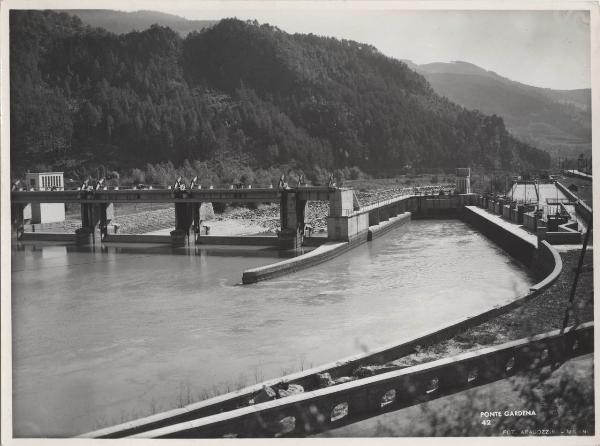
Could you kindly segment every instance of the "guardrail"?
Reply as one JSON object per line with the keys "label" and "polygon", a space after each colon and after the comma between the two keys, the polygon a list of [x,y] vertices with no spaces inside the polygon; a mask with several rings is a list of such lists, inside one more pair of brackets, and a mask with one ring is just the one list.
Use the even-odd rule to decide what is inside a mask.
{"label": "guardrail", "polygon": [[590,221],[592,216],[593,212],[592,208],[582,200],[575,194],[569,190],[566,186],[561,183],[557,181],[556,186],[568,197],[573,201],[576,202],[576,211],[580,213],[584,217],[586,221]]}
{"label": "guardrail", "polygon": [[393,191],[396,194],[393,198],[379,199],[371,201],[366,205],[362,206],[357,211],[345,210],[348,212],[344,215],[351,215],[354,213],[362,213],[385,206],[393,204],[397,202],[413,196],[439,196],[440,192],[444,192],[447,195],[452,195],[455,191],[455,187],[452,185],[441,185],[439,186],[422,186],[398,189]]}
{"label": "guardrail", "polygon": [[450,358],[446,358],[326,388],[299,394],[238,409],[133,435],[130,438],[189,438],[274,437],[289,436],[300,437],[334,428],[389,411],[413,405],[505,378],[518,372],[527,371],[545,366],[556,367],[572,357],[593,352],[593,322],[588,322],[576,328],[570,326],[563,333],[559,330],[463,354]]}

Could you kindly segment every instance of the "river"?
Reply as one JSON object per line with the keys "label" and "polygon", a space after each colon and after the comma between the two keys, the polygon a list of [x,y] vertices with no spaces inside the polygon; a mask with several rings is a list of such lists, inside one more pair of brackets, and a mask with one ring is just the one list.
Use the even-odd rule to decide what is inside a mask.
{"label": "river", "polygon": [[324,264],[277,279],[252,285],[241,285],[242,270],[278,261],[279,253],[259,248],[183,248],[173,251],[169,246],[123,245],[92,250],[59,243],[12,243],[13,402],[14,436],[70,436],[170,408],[211,395],[376,348],[486,309],[526,293],[534,280],[525,269],[479,233],[458,220],[416,220]]}

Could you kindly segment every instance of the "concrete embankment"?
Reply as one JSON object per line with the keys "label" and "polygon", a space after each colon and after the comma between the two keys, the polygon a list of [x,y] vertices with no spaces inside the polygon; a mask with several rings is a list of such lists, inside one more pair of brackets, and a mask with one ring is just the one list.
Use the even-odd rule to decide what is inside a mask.
{"label": "concrete embankment", "polygon": [[316,237],[311,238],[307,246],[320,242],[320,245],[314,250],[296,257],[272,264],[244,271],[242,278],[243,284],[249,284],[277,277],[311,267],[336,257],[342,254],[353,247],[383,235],[393,229],[410,221],[411,213],[406,212],[400,215],[381,222],[377,225],[370,226],[367,232],[361,236],[355,237],[349,241],[343,242],[323,242]]}
{"label": "concrete embankment", "polygon": [[169,244],[171,243],[171,239],[169,235],[160,235],[142,234],[138,235],[134,234],[107,234],[103,242],[137,243],[160,243]]}
{"label": "concrete embankment", "polygon": [[278,238],[275,236],[213,236],[210,235],[206,236],[198,236],[196,244],[207,245],[237,245],[268,246],[278,246]]}
{"label": "concrete embankment", "polygon": [[492,240],[499,246],[529,267],[532,263],[537,246],[537,237],[512,223],[508,222],[497,215],[492,214],[486,210],[473,206],[465,206],[461,215],[462,220],[468,223]]}
{"label": "concrete embankment", "polygon": [[395,217],[391,217],[389,220],[381,222],[377,225],[370,226],[368,230],[368,239],[369,241],[381,236],[387,233],[391,230],[408,222],[410,222],[411,216],[411,212],[406,212],[402,214]]}
{"label": "concrete embankment", "polygon": [[339,255],[351,248],[353,242],[328,242],[311,251],[294,258],[268,265],[247,270],[243,272],[242,280],[244,284],[254,283],[294,272],[308,267],[317,265],[323,262]]}
{"label": "concrete embankment", "polygon": [[24,232],[19,240],[24,241],[47,241],[70,242],[76,242],[76,234],[74,233],[43,232]]}

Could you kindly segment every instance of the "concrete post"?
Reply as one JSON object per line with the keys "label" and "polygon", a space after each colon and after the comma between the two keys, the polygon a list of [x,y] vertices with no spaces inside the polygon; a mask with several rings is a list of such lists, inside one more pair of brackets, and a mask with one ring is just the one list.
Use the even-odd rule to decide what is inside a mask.
{"label": "concrete post", "polygon": [[306,200],[299,200],[295,191],[286,189],[282,191],[280,206],[280,230],[278,233],[279,249],[296,249],[301,247],[303,240],[303,233],[305,218]]}
{"label": "concrete post", "polygon": [[380,220],[385,221],[389,220],[388,210],[387,206],[383,206],[379,208],[380,212]]}
{"label": "concrete post", "polygon": [[193,230],[195,238],[195,243],[197,243],[199,239],[200,233],[200,213],[201,203],[194,203],[192,204],[193,212]]}
{"label": "concrete post", "polygon": [[99,203],[100,227],[100,238],[103,242],[108,234],[108,227],[110,223],[114,216],[114,207],[113,203]]}
{"label": "concrete post", "polygon": [[170,232],[172,246],[177,247],[185,245],[186,237],[189,236],[189,230],[192,224],[193,218],[193,208],[191,203],[175,203],[175,230]]}
{"label": "concrete post", "polygon": [[378,225],[380,222],[379,217],[379,213],[378,209],[374,209],[374,210],[369,211],[369,226],[371,226]]}
{"label": "concrete post", "polygon": [[[106,203],[81,203],[81,217],[82,227],[76,230],[76,243],[82,245],[95,244],[97,238],[102,236],[101,231],[107,229],[108,223],[108,216],[107,209],[110,205],[112,213],[112,204]],[[96,227],[100,224],[100,231],[96,231]]]}
{"label": "concrete post", "polygon": [[20,203],[12,204],[11,209],[13,223],[16,230],[17,240],[21,239],[24,232],[24,209],[26,205]]}

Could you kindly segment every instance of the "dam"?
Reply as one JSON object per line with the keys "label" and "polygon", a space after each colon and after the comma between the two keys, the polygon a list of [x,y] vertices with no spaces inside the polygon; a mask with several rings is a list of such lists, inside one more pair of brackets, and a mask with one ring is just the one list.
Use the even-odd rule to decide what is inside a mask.
{"label": "dam", "polygon": [[92,248],[61,242],[18,242],[12,247],[13,385],[16,436],[64,436],[75,435],[181,405],[268,379],[376,348],[455,320],[467,314],[481,312],[525,294],[535,280],[526,269],[483,235],[460,220],[414,220],[317,267],[247,286],[240,285],[242,270],[283,260],[279,251],[256,247],[196,247],[172,249],[169,245],[121,244]]}

